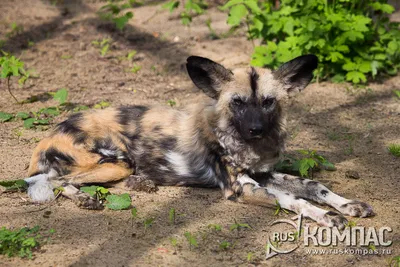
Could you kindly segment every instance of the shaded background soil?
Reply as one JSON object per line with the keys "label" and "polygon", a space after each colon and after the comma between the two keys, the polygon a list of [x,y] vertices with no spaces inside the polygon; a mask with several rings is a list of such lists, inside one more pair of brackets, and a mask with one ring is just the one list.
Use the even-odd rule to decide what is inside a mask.
{"label": "shaded background soil", "polygon": [[[130,211],[91,211],[79,209],[67,199],[59,198],[56,203],[41,211],[39,206],[29,203],[24,193],[0,194],[0,226],[17,227],[40,225],[44,231],[53,228],[57,231],[51,242],[43,246],[31,261],[0,256],[1,266],[111,266],[186,265],[199,266],[211,265],[222,266],[257,265],[280,266],[387,266],[390,258],[400,254],[400,204],[399,200],[400,178],[400,160],[387,152],[387,145],[400,142],[400,100],[396,99],[393,90],[400,90],[400,75],[364,89],[354,89],[345,84],[320,83],[312,85],[291,101],[289,120],[290,137],[287,150],[315,149],[337,165],[337,171],[316,173],[314,178],[345,197],[365,201],[373,205],[377,217],[355,220],[358,226],[392,227],[393,256],[329,255],[307,256],[303,246],[290,254],[278,256],[266,261],[264,248],[271,222],[278,218],[291,218],[294,214],[281,214],[274,217],[274,210],[224,201],[218,189],[207,189],[163,187],[155,194],[132,192],[133,204],[138,209],[138,218],[132,221]],[[143,6],[134,9],[135,16],[122,34],[100,19],[95,14],[102,3],[76,0],[64,1],[19,0],[15,1],[0,1],[0,39],[6,40],[4,49],[20,56],[28,69],[33,69],[39,76],[28,81],[24,87],[13,86],[13,92],[21,100],[65,87],[69,90],[69,101],[75,104],[90,105],[106,100],[113,106],[132,104],[156,104],[167,105],[167,100],[175,100],[178,108],[199,98],[201,94],[192,84],[185,72],[184,63],[190,54],[208,57],[230,68],[241,67],[248,64],[253,47],[241,29],[226,39],[212,40],[205,21],[211,17],[213,27],[217,33],[227,32],[226,15],[211,7],[206,15],[194,18],[191,28],[182,26],[178,16],[161,9],[161,3],[147,0]],[[47,135],[49,131],[23,130],[21,120],[0,124],[0,180],[23,178],[33,149],[40,139]],[[52,100],[42,96],[39,101],[22,105],[15,104],[1,83],[0,110],[4,112],[32,111],[57,104]],[[111,50],[103,58],[91,41],[112,38]],[[197,236],[200,247],[190,250],[183,234],[188,231]],[[253,227],[239,233],[228,231],[235,219]],[[13,21],[23,26],[23,31],[17,35],[5,38]],[[174,207],[180,215],[175,225],[169,224],[168,211]],[[138,51],[132,62],[117,60],[132,50]],[[236,247],[222,252],[218,245],[223,241],[230,241]],[[361,177],[357,180],[346,178],[344,173],[349,170],[357,171]],[[155,217],[154,225],[145,232],[142,221]],[[207,228],[208,224],[222,224],[223,230],[217,233]],[[135,64],[141,67],[138,73],[128,72]],[[171,245],[170,237],[178,239],[177,249]],[[251,263],[246,258],[249,252],[255,253]],[[56,122],[63,120],[68,114],[56,117]],[[116,188],[112,192],[121,193],[125,190]],[[46,211],[52,212],[49,216],[43,216]]]}

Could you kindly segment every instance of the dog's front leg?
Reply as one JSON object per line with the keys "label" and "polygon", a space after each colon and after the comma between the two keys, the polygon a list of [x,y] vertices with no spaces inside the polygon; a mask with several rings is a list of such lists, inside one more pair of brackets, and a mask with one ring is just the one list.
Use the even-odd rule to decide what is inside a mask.
{"label": "dog's front leg", "polygon": [[281,207],[285,209],[290,210],[309,218],[321,225],[331,227],[335,226],[342,230],[347,223],[347,219],[340,214],[331,211],[327,211],[313,205],[303,199],[297,197],[293,194],[282,190],[278,188],[269,188],[260,186],[256,181],[251,178],[246,174],[239,174],[233,188],[237,193],[239,195],[238,200],[246,203],[267,206],[276,206],[277,201]]}
{"label": "dog's front leg", "polygon": [[326,204],[336,209],[342,214],[357,217],[369,217],[374,215],[372,207],[368,204],[360,201],[347,199],[336,194],[317,181],[306,179],[291,175],[273,172],[267,182],[266,187],[269,188],[271,187],[280,189],[288,192],[298,197],[314,201],[320,204]]}

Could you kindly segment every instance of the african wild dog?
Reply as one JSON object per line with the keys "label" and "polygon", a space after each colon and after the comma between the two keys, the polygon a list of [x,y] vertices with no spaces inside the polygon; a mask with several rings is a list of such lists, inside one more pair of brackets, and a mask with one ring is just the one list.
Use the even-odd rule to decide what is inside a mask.
{"label": "african wild dog", "polygon": [[332,192],[318,182],[274,172],[273,169],[285,147],[285,106],[289,95],[303,90],[313,77],[312,72],[317,66],[317,58],[312,54],[293,59],[274,71],[258,68],[239,69],[233,72],[206,58],[192,56],[187,59],[187,71],[194,84],[208,95],[209,99],[183,110],[161,107],[129,106],[92,112],[75,114],[57,126],[51,135],[39,143],[32,156],[27,181],[29,185],[28,193],[32,200],[42,202],[54,198],[53,188],[62,184],[65,190],[63,194],[87,208],[96,209],[101,207],[101,203],[75,188],[83,184],[99,184],[125,180],[128,187],[134,187],[138,181],[152,181],[158,185],[220,187],[227,199],[263,205],[273,205],[278,201],[282,208],[301,213],[322,225],[343,227],[347,221],[343,215],[311,205],[306,199],[322,204],[328,204],[344,215],[364,217],[373,215],[372,207],[365,203],[346,199]]}

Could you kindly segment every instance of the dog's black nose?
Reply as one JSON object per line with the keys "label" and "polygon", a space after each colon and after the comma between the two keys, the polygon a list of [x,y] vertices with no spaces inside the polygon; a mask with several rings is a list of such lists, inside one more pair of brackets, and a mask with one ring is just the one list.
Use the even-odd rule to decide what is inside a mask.
{"label": "dog's black nose", "polygon": [[256,127],[252,127],[254,128],[250,128],[249,131],[251,136],[254,137],[259,137],[261,136],[263,132],[262,128]]}

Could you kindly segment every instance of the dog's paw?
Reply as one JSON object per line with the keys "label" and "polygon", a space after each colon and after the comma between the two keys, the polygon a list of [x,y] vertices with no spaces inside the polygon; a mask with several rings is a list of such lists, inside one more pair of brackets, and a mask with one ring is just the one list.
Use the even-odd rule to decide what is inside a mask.
{"label": "dog's paw", "polygon": [[345,228],[348,223],[348,221],[343,215],[332,211],[329,211],[325,213],[321,220],[317,221],[319,224],[330,227],[336,227],[341,230]]}
{"label": "dog's paw", "polygon": [[363,202],[357,201],[352,201],[348,203],[340,206],[339,211],[343,214],[355,217],[370,217],[375,215],[375,214],[372,208],[369,204]]}
{"label": "dog's paw", "polygon": [[81,192],[76,198],[77,201],[76,202],[78,207],[93,210],[100,210],[104,208],[103,204],[98,200],[85,193]]}
{"label": "dog's paw", "polygon": [[137,191],[143,191],[149,193],[153,193],[158,191],[158,188],[155,183],[151,180],[144,177],[139,176],[135,175],[130,175],[126,180],[126,187],[127,187],[132,190]]}

